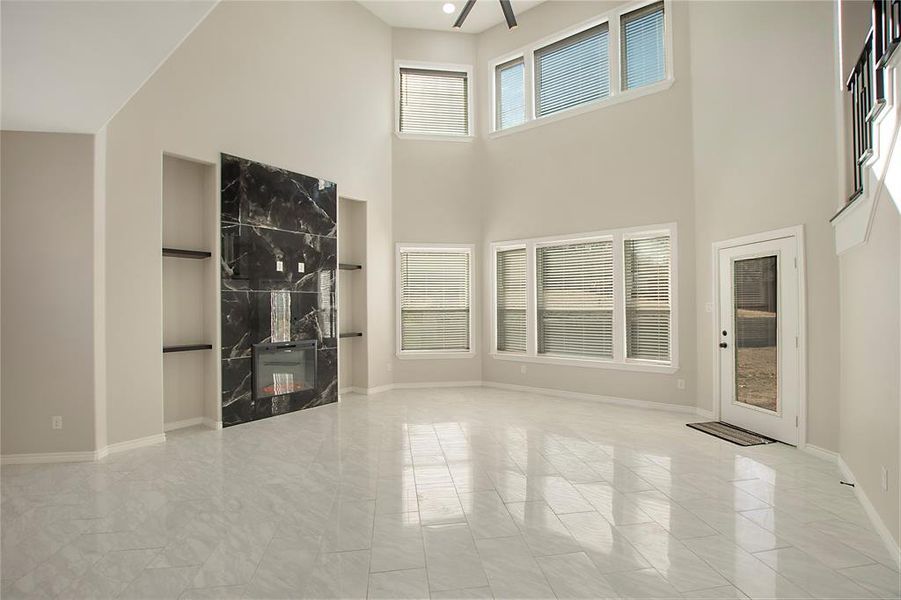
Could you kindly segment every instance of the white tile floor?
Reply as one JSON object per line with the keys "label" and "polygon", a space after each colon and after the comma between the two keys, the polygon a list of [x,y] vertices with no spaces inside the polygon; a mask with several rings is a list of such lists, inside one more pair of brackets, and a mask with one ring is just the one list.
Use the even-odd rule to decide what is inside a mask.
{"label": "white tile floor", "polygon": [[215,432],[197,429],[172,433],[165,445],[115,455],[99,463],[2,467],[0,591],[4,597],[95,598],[554,598],[645,597],[678,598],[899,598],[899,574],[861,508],[832,465],[781,444],[743,449],[684,427],[690,418],[675,414],[480,388],[398,391],[368,398],[348,396],[341,403]]}

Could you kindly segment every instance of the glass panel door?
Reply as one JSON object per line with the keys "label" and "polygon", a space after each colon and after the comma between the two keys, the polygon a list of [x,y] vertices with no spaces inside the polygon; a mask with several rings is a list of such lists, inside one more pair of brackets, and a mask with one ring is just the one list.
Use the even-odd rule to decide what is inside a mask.
{"label": "glass panel door", "polygon": [[773,255],[733,261],[733,280],[735,371],[735,401],[744,404],[770,411],[779,412],[778,382],[778,306],[777,299],[778,287],[777,256]]}

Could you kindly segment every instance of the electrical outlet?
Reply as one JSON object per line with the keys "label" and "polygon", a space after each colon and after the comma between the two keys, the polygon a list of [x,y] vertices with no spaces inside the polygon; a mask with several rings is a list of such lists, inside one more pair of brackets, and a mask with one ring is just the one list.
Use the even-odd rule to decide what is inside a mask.
{"label": "electrical outlet", "polygon": [[521,374],[526,374],[527,372],[527,365],[521,365],[520,370]]}
{"label": "electrical outlet", "polygon": [[684,379],[678,379],[677,382],[677,389],[681,390],[685,390],[686,388],[686,383]]}
{"label": "electrical outlet", "polygon": [[51,420],[51,425],[52,429],[56,430],[60,430],[63,428],[62,417],[60,416],[53,416]]}
{"label": "electrical outlet", "polygon": [[714,304],[712,303],[706,303],[705,306],[705,311],[708,313],[713,313],[714,311]]}
{"label": "electrical outlet", "polygon": [[888,491],[888,472],[886,467],[882,465],[881,470],[881,483],[882,491],[884,492]]}

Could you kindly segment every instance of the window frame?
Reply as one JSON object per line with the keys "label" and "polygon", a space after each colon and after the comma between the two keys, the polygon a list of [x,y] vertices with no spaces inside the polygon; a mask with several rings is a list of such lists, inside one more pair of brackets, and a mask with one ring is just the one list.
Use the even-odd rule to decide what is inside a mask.
{"label": "window frame", "polygon": [[[505,62],[499,63],[493,66],[492,85],[493,92],[492,97],[493,104],[492,109],[493,130],[498,131],[502,131],[506,129],[511,129],[520,126],[528,121],[528,91],[529,87],[527,78],[525,57],[520,54]],[[500,127],[501,114],[500,107],[501,107],[500,80],[500,74],[501,68],[520,63],[523,65],[523,123],[505,128]]]}
{"label": "window frame", "polygon": [[[394,64],[394,110],[395,116],[394,133],[398,138],[405,139],[431,141],[447,141],[470,142],[474,140],[475,122],[475,110],[474,103],[476,97],[474,91],[475,81],[473,65],[405,60],[397,60]],[[467,115],[468,131],[466,135],[453,135],[433,133],[414,133],[401,131],[401,69],[411,69],[466,73],[467,85]]]}
{"label": "window frame", "polygon": [[[678,299],[678,238],[676,222],[652,225],[604,230],[571,235],[509,240],[490,243],[488,257],[490,264],[490,341],[489,354],[493,359],[533,363],[673,374],[679,370]],[[583,242],[596,240],[612,240],[614,300],[613,313],[613,359],[538,354],[537,295],[537,248],[541,246]],[[670,361],[666,362],[641,359],[626,358],[626,316],[624,243],[626,239],[650,237],[668,234],[670,242]],[[526,248],[526,273],[527,301],[526,306],[527,340],[526,353],[503,351],[497,350],[497,252],[516,248]]]}
{"label": "window frame", "polygon": [[[669,89],[675,81],[673,54],[673,0],[663,0],[664,10],[664,27],[665,77],[660,81],[633,89],[623,89],[622,81],[624,76],[621,46],[621,20],[624,15],[657,3],[660,0],[639,0],[618,7],[569,28],[565,29],[489,61],[488,68],[491,79],[491,116],[487,131],[489,139],[502,136],[639,98]],[[609,94],[605,97],[542,116],[537,115],[537,86],[535,52],[582,33],[605,23],[608,27]],[[522,124],[502,129],[498,129],[498,92],[494,77],[497,67],[522,57],[524,64],[525,99],[525,120]]]}
{"label": "window frame", "polygon": [[[474,288],[475,280],[475,244],[439,244],[417,243],[397,243],[395,249],[395,348],[396,356],[401,359],[445,359],[472,358],[476,356],[475,312],[476,308],[474,301],[476,296]],[[449,252],[469,254],[469,350],[402,350],[402,301],[401,254],[408,251],[425,252]]]}

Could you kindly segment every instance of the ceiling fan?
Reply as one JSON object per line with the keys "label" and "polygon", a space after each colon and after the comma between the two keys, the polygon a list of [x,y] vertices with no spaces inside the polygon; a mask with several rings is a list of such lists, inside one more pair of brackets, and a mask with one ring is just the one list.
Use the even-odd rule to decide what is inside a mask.
{"label": "ceiling fan", "polygon": [[[517,27],[516,19],[512,8],[510,0],[499,0],[508,28],[512,30]],[[455,28],[461,28],[464,22],[475,4],[476,0],[467,0],[467,1],[456,20],[453,26]]]}

